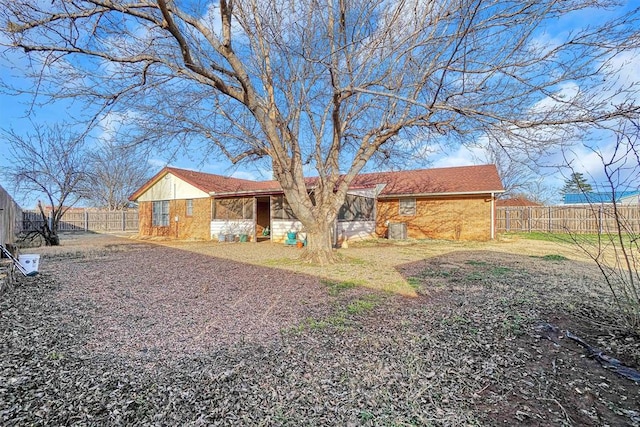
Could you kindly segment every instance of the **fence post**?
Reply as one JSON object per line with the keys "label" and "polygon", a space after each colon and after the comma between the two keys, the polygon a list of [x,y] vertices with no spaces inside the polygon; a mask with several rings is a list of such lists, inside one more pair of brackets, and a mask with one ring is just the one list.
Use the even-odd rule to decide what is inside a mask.
{"label": "fence post", "polygon": [[510,210],[507,208],[505,211],[505,231],[508,232],[510,231]]}
{"label": "fence post", "polygon": [[532,231],[532,207],[530,206],[528,206],[528,232],[531,233]]}
{"label": "fence post", "polygon": [[126,211],[124,210],[121,211],[122,215],[122,231],[126,231],[126,217],[125,215]]}
{"label": "fence post", "polygon": [[551,206],[549,206],[548,209],[548,232],[552,232],[552,219],[551,217],[552,213]]}
{"label": "fence post", "polygon": [[603,209],[602,205],[600,205],[598,211],[598,222],[599,220],[598,234],[602,234],[603,230]]}
{"label": "fence post", "polygon": [[86,208],[84,210],[84,231],[87,232],[88,230],[88,212]]}

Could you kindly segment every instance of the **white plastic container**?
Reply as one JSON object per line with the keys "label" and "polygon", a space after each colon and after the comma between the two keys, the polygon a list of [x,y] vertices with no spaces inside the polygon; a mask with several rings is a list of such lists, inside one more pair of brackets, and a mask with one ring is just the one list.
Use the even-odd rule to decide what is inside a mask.
{"label": "white plastic container", "polygon": [[40,255],[36,254],[22,254],[24,255],[19,255],[18,260],[21,265],[29,276],[36,275],[38,272],[38,270]]}

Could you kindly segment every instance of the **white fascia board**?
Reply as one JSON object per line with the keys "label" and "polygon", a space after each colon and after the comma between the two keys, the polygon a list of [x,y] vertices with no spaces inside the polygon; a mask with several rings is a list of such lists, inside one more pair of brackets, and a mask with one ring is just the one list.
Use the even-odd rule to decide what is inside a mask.
{"label": "white fascia board", "polygon": [[231,197],[249,195],[264,195],[277,194],[282,193],[282,190],[277,190],[271,189],[273,190],[249,190],[229,192],[214,192],[216,191],[209,192],[209,195],[213,197]]}
{"label": "white fascia board", "polygon": [[434,197],[449,196],[472,195],[494,195],[499,193],[503,193],[507,190],[490,190],[486,191],[466,192],[454,192],[432,193],[402,193],[387,195],[379,195],[378,198],[381,199],[391,199],[411,197],[411,198],[424,197]]}

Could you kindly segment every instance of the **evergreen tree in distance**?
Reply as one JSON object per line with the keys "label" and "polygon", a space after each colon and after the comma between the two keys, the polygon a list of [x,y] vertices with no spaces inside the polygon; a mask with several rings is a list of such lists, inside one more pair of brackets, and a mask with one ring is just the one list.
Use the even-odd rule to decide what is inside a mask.
{"label": "evergreen tree in distance", "polygon": [[593,191],[592,187],[582,173],[578,172],[574,172],[565,182],[564,186],[561,190],[561,194],[565,195],[571,193],[588,193]]}

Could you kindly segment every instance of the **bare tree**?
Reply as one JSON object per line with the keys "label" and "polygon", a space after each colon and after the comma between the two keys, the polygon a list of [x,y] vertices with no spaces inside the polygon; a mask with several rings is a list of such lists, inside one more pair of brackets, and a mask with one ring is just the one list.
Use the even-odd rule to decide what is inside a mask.
{"label": "bare tree", "polygon": [[[57,81],[52,97],[79,97],[102,104],[102,110],[134,112],[144,140],[201,144],[233,161],[267,161],[308,236],[307,257],[321,263],[332,261],[330,229],[351,182],[370,160],[426,145],[441,137],[472,141],[488,132],[533,154],[573,131],[565,126],[590,123],[637,110],[637,106],[618,100],[636,89],[602,78],[616,55],[638,46],[638,9],[593,28],[580,30],[548,43],[542,40],[544,24],[588,7],[616,7],[614,0],[441,0],[351,0],[296,1],[290,0],[234,0],[179,2],[172,0],[61,0],[50,2],[23,0],[0,0],[2,28],[11,45],[43,65],[37,72],[40,94],[45,92],[48,77]],[[305,186],[304,173],[310,170],[318,177],[312,189]],[[578,91],[566,91],[563,84],[579,85]]]}
{"label": "bare tree", "polygon": [[550,204],[557,203],[558,197],[558,188],[555,186],[547,183],[544,176],[539,176],[528,182],[524,187],[523,192],[530,200],[543,204]]}
{"label": "bare tree", "polygon": [[[640,332],[640,230],[635,213],[622,203],[621,196],[628,192],[640,192],[640,122],[637,118],[622,121],[614,128],[610,129],[615,136],[615,145],[607,150],[593,149],[601,163],[605,183],[598,190],[611,194],[611,203],[602,204],[598,201],[591,201],[590,205],[594,216],[599,223],[600,232],[595,240],[590,236],[570,233],[571,239],[598,267],[613,300],[619,309],[621,323],[636,334]],[[569,168],[573,169],[570,163]]]}
{"label": "bare tree", "polygon": [[130,206],[129,196],[151,177],[151,167],[147,160],[147,155],[139,147],[123,144],[119,144],[109,141],[98,142],[98,146],[86,154],[86,161],[87,171],[78,191],[84,199],[96,206],[113,210],[122,210]]}
{"label": "bare tree", "polygon": [[[16,185],[19,192],[29,195],[45,196],[47,207],[40,200],[37,206],[42,217],[42,226],[37,230],[47,245],[59,245],[58,231],[61,218],[68,208],[73,206],[80,198],[77,191],[85,175],[85,166],[84,155],[85,143],[84,134],[76,134],[66,125],[57,125],[50,127],[34,125],[32,132],[20,134],[12,130],[2,130],[1,137],[10,144],[9,159],[11,165],[6,172],[9,177]],[[46,220],[49,216],[50,211],[50,221]]]}
{"label": "bare tree", "polygon": [[558,194],[558,190],[545,182],[545,177],[542,171],[544,168],[540,161],[531,159],[524,155],[522,150],[510,148],[509,150],[505,149],[498,141],[492,141],[481,146],[483,153],[477,156],[477,160],[487,163],[495,164],[502,182],[505,192],[499,197],[504,198],[512,198],[521,197],[544,204],[549,203],[556,199]]}

